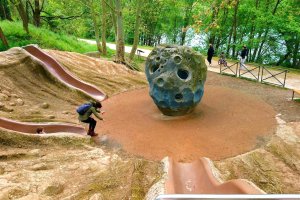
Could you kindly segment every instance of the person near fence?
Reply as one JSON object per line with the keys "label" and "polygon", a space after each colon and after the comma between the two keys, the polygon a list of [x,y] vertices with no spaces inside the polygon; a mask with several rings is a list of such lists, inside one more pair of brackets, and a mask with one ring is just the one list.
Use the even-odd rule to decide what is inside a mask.
{"label": "person near fence", "polygon": [[248,54],[248,50],[246,46],[247,45],[243,45],[243,47],[240,54],[240,69],[245,69],[244,64],[245,66],[245,62],[247,58]]}
{"label": "person near fence", "polygon": [[242,50],[241,53],[241,62],[244,64],[247,58],[248,54],[248,50],[246,46],[244,45]]}
{"label": "person near fence", "polygon": [[207,52],[207,59],[209,63],[209,66],[211,66],[212,56],[213,58],[214,53],[214,49],[212,44],[209,44],[209,48]]}
{"label": "person near fence", "polygon": [[221,65],[225,65],[223,66],[227,67],[227,63],[225,54],[226,53],[222,52],[219,57],[219,58],[218,64]]}

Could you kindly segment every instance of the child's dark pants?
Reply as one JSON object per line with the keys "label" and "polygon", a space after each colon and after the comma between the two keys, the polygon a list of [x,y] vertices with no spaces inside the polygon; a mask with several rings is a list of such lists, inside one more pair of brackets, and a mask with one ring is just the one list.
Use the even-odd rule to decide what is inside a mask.
{"label": "child's dark pants", "polygon": [[95,119],[94,121],[94,119],[90,117],[86,120],[85,120],[81,122],[88,123],[89,123],[89,132],[94,132],[94,130],[96,126],[97,123]]}

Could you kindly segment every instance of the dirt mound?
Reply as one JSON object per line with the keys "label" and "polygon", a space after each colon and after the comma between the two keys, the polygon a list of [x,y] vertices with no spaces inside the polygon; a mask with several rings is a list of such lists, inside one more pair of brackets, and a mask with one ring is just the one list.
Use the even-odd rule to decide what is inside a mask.
{"label": "dirt mound", "polygon": [[78,105],[78,102],[84,101],[84,96],[62,84],[47,71],[38,60],[32,59],[26,51],[20,48],[13,48],[5,52],[0,52],[0,113],[2,117],[8,117],[24,121],[52,121],[58,119],[64,121],[73,121],[68,119],[70,114],[67,110],[73,110],[75,105]]}
{"label": "dirt mound", "polygon": [[[43,64],[38,60],[31,57],[26,51],[21,48],[13,48],[5,52],[0,52],[0,113],[2,117],[7,117],[23,121],[49,121],[78,122],[75,109],[81,103],[89,99],[79,92],[64,85],[43,68]],[[77,76],[85,81],[96,85],[109,95],[136,88],[144,87],[146,84],[145,76],[141,73],[128,70],[125,66],[75,53],[56,51],[49,51],[50,54]]]}
{"label": "dirt mound", "polygon": [[81,54],[75,53],[58,51],[54,50],[47,50],[48,53],[62,64],[70,71],[84,81],[91,83],[99,88],[105,92],[109,96],[122,92],[147,86],[146,79],[144,73],[132,71],[127,68],[123,65],[114,63],[114,62],[99,59],[86,56]]}
{"label": "dirt mound", "polygon": [[[149,188],[160,178],[161,174],[160,164],[156,162],[144,160],[123,154],[116,149],[112,151],[104,148],[98,148],[89,144],[89,139],[80,137],[66,137],[62,138],[52,137],[41,137],[34,135],[27,135],[5,132],[0,130],[0,171],[0,199],[86,199],[109,199],[113,200],[128,199],[143,199]],[[103,198],[94,198],[98,196]]]}

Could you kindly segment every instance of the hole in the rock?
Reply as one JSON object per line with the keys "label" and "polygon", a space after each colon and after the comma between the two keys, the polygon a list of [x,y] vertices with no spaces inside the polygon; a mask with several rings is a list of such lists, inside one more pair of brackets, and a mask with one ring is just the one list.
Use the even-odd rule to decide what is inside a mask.
{"label": "hole in the rock", "polygon": [[159,62],[163,65],[166,64],[167,60],[165,59],[163,59]]}
{"label": "hole in the rock", "polygon": [[181,79],[186,80],[188,77],[189,76],[189,72],[186,70],[182,69],[178,69],[177,74]]}
{"label": "hole in the rock", "polygon": [[179,101],[183,99],[183,95],[180,93],[179,93],[175,95],[175,100]]}
{"label": "hole in the rock", "polygon": [[156,57],[156,61],[160,61],[161,58],[160,57]]}
{"label": "hole in the rock", "polygon": [[159,64],[153,64],[150,70],[151,73],[153,73],[159,69]]}
{"label": "hole in the rock", "polygon": [[182,60],[182,57],[178,55],[174,57],[174,61],[176,64],[180,64]]}
{"label": "hole in the rock", "polygon": [[157,85],[159,86],[163,86],[164,84],[164,80],[161,78],[160,77],[157,81]]}

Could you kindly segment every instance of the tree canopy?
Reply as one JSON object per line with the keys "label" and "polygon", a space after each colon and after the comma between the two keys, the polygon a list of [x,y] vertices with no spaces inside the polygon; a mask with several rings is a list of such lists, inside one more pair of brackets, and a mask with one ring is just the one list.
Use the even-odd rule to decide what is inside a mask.
{"label": "tree canopy", "polygon": [[[0,20],[22,21],[24,29],[29,35],[28,22],[38,27],[43,27],[55,32],[69,34],[81,38],[97,39],[98,50],[105,54],[105,46],[106,40],[112,42],[145,45],[153,46],[165,43],[184,45],[189,45],[202,52],[206,52],[209,44],[212,43],[217,53],[225,52],[227,57],[236,58],[244,44],[249,48],[248,61],[296,68],[300,69],[300,0],[209,0],[205,1],[195,0],[142,0],[116,0],[0,0]],[[118,51],[122,53],[122,44]],[[123,62],[122,57],[118,58]]]}

